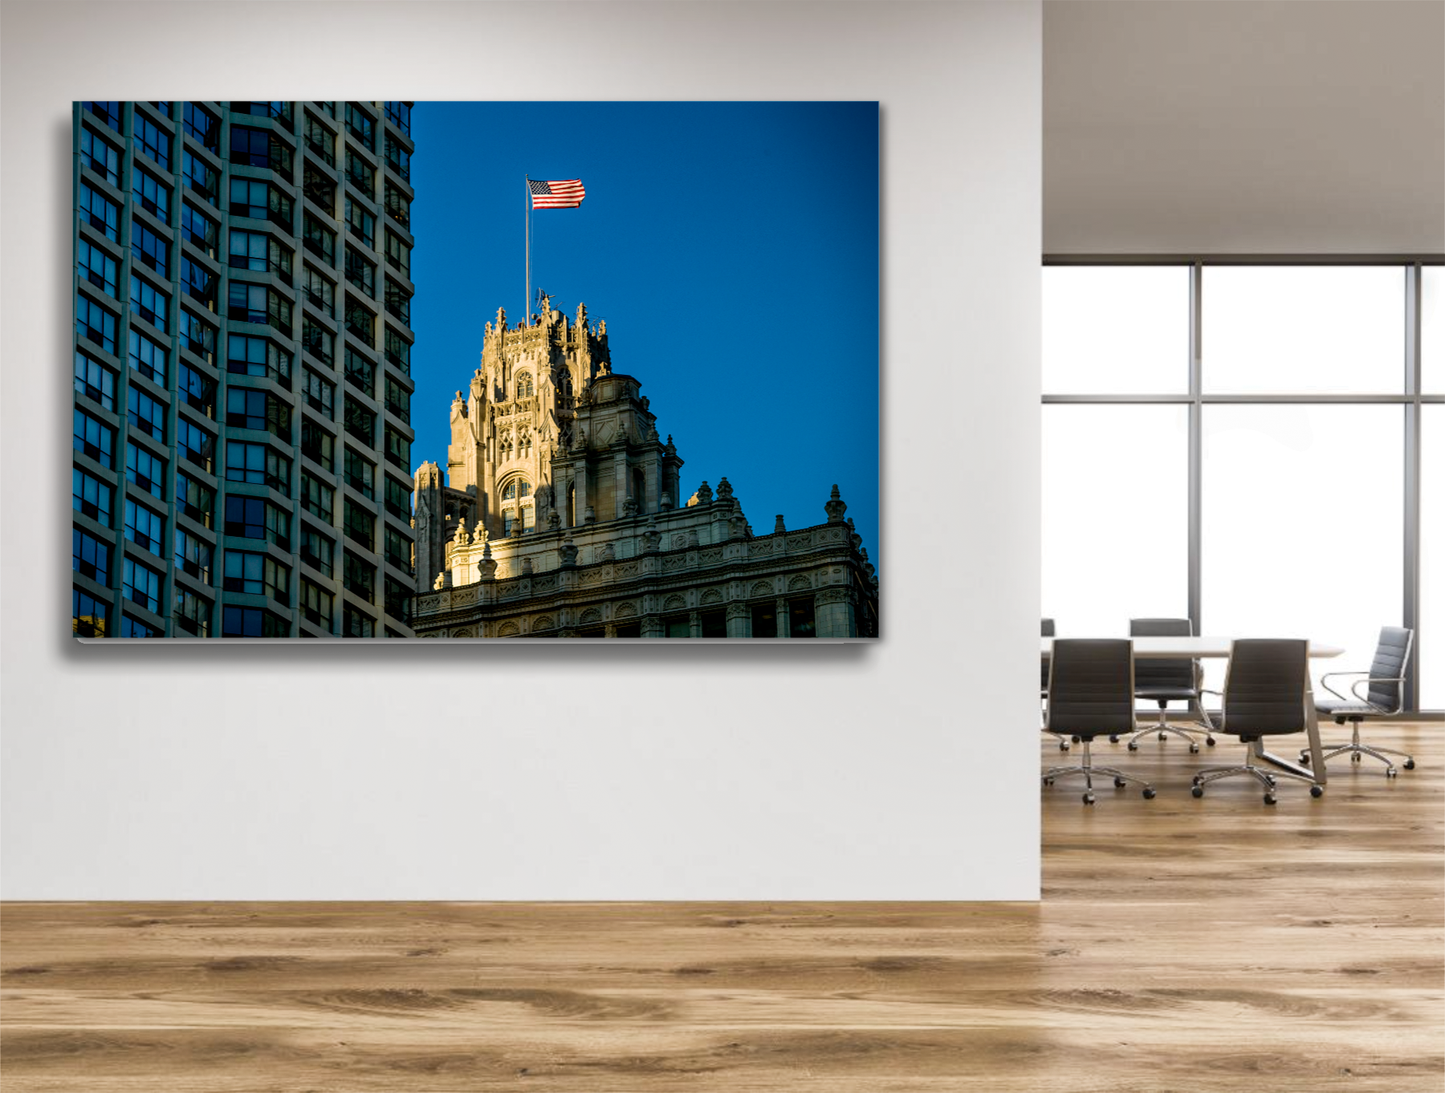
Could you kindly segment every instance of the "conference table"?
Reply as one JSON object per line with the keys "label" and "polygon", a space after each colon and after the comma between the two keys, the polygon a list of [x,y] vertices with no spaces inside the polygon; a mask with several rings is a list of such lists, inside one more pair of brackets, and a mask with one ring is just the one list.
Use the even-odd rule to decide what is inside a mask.
{"label": "conference table", "polygon": [[[1134,659],[1229,658],[1233,638],[1208,636],[1188,637],[1141,637],[1132,637]],[[1306,731],[1312,765],[1307,768],[1261,749],[1260,758],[1279,768],[1308,777],[1321,784],[1327,783],[1327,774],[1319,734],[1317,714],[1311,684],[1307,678],[1305,695],[1306,717]],[[1343,652],[1342,647],[1310,641],[1308,650],[1310,658],[1334,658]],[[1041,641],[1041,654],[1045,659],[1050,655],[1053,638],[1043,637]]]}

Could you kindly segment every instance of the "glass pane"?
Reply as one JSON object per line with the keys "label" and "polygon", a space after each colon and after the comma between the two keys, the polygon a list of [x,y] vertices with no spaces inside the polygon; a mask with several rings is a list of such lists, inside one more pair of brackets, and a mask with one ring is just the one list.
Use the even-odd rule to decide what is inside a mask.
{"label": "glass pane", "polygon": [[1189,267],[1043,267],[1042,317],[1043,392],[1053,394],[1185,393],[1188,389],[1189,343]]}
{"label": "glass pane", "polygon": [[1405,279],[1404,267],[1308,267],[1208,266],[1203,271],[1201,357],[1203,391],[1207,393],[1350,394],[1403,392]]}
{"label": "glass pane", "polygon": [[1047,405],[1043,407],[1042,615],[1055,618],[1059,636],[1127,636],[1129,618],[1147,616],[1187,617],[1187,407],[1181,406]]}
{"label": "glass pane", "polygon": [[1445,557],[1445,404],[1427,404],[1422,406],[1421,446],[1420,611],[1417,636],[1420,710],[1445,711],[1445,565],[1441,565]]}
{"label": "glass pane", "polygon": [[1445,394],[1445,266],[1424,266],[1422,270],[1421,344],[1422,371],[1421,392],[1427,394]]}
{"label": "glass pane", "polygon": [[[1341,657],[1310,661],[1315,678],[1327,671],[1368,669],[1381,625],[1399,625],[1402,605],[1403,407],[1372,405],[1233,405],[1203,407],[1202,453],[1202,634],[1219,636],[1300,638],[1345,647]],[[1223,662],[1205,659],[1206,685],[1219,690],[1223,679]]]}

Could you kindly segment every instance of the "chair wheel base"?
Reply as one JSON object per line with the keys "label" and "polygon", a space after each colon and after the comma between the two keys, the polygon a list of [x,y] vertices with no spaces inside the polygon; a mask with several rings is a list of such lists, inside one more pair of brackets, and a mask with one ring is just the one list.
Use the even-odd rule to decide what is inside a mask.
{"label": "chair wheel base", "polygon": [[1196,744],[1191,744],[1188,751],[1192,754],[1196,754],[1200,752],[1200,747]]}
{"label": "chair wheel base", "polygon": [[1156,795],[1156,791],[1151,787],[1147,787],[1142,790],[1142,797],[1145,799],[1153,799]]}
{"label": "chair wheel base", "polygon": [[1045,777],[1043,780],[1043,784],[1046,786],[1051,786],[1055,784],[1055,779],[1051,777]]}
{"label": "chair wheel base", "polygon": [[1195,798],[1202,798],[1204,795],[1204,790],[1202,785],[1196,784],[1191,788],[1191,795]]}
{"label": "chair wheel base", "polygon": [[1110,734],[1109,739],[1110,743],[1117,744],[1120,738],[1118,734]]}
{"label": "chair wheel base", "polygon": [[1137,751],[1138,749],[1138,743],[1131,742],[1127,745],[1127,749],[1132,752]]}
{"label": "chair wheel base", "polygon": [[1216,746],[1216,740],[1211,736],[1206,737],[1206,742],[1207,746],[1212,747]]}
{"label": "chair wheel base", "polygon": [[1307,751],[1302,751],[1299,755],[1299,763],[1304,766],[1309,766],[1311,762],[1311,754]]}
{"label": "chair wheel base", "polygon": [[1096,799],[1094,794],[1091,792],[1087,792],[1082,795],[1082,800],[1085,805],[1093,805]]}
{"label": "chair wheel base", "polygon": [[1387,768],[1385,772],[1387,778],[1393,778],[1397,777],[1398,773],[1397,769],[1392,766]]}
{"label": "chair wheel base", "polygon": [[1276,805],[1277,799],[1273,793],[1266,793],[1263,798],[1264,804],[1271,806]]}
{"label": "chair wheel base", "polygon": [[1404,769],[1409,770],[1415,769],[1415,761],[1411,758],[1407,758],[1403,765]]}
{"label": "chair wheel base", "polygon": [[1114,784],[1116,788],[1124,788],[1127,784],[1125,779],[1116,777],[1114,780]]}
{"label": "chair wheel base", "polygon": [[1317,784],[1313,784],[1310,788],[1311,797],[1317,799],[1323,796],[1324,788]]}

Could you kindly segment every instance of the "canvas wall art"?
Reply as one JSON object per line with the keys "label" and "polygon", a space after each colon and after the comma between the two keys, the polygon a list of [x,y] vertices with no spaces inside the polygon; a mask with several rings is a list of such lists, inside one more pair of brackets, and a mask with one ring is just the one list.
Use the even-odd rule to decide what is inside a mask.
{"label": "canvas wall art", "polygon": [[870,639],[879,637],[879,132],[877,103],[493,103],[382,101],[88,101],[75,104],[72,631],[79,639],[512,638]]}

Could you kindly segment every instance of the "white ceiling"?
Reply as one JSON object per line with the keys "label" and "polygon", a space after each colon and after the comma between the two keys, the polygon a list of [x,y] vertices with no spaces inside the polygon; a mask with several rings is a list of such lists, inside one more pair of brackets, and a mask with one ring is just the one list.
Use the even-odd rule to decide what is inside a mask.
{"label": "white ceiling", "polygon": [[1044,6],[1043,250],[1047,254],[1438,254],[1445,251],[1445,0],[1046,0]]}

